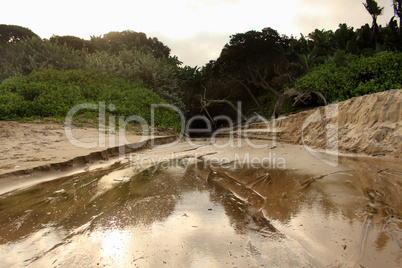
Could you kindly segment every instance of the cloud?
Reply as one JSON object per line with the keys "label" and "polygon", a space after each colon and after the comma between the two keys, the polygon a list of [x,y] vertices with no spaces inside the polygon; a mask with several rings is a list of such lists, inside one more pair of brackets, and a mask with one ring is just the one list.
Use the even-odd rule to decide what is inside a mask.
{"label": "cloud", "polygon": [[175,55],[178,56],[179,60],[183,62],[183,65],[188,65],[193,67],[198,66],[200,67],[203,66],[211,60],[214,60],[218,58],[222,49],[225,44],[229,42],[230,38],[229,39],[230,34],[205,32],[200,32],[190,37],[181,39],[174,39],[157,32],[153,32],[150,36],[156,36],[162,42],[166,45],[171,48],[171,55]]}
{"label": "cloud", "polygon": [[[292,19],[292,24],[300,33],[307,34],[317,29],[336,30],[340,23],[346,23],[350,26],[357,28],[367,23],[371,24],[372,20],[371,17],[365,9],[361,1],[339,0],[335,1],[321,0],[299,0],[296,6],[297,6],[298,11]],[[393,9],[390,0],[378,0],[379,5],[385,7],[383,15],[378,18],[378,23],[385,26],[393,15]]]}
{"label": "cloud", "polygon": [[236,5],[238,4],[240,0],[218,0],[220,1],[212,0],[198,0],[196,1],[186,1],[185,6],[190,10],[198,12],[204,9],[217,8],[215,7],[224,6]]}

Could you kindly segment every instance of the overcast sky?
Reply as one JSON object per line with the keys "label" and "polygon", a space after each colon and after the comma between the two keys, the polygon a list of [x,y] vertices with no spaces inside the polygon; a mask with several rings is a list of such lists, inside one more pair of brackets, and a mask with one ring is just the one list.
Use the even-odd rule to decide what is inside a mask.
{"label": "overcast sky", "polygon": [[[359,27],[368,22],[371,26],[371,18],[362,4],[363,0],[207,0],[121,0],[107,1],[99,0],[95,1],[79,0],[60,1],[40,0],[7,0],[1,4],[0,19],[0,24],[13,24],[27,27],[44,39],[55,35],[72,35],[86,39],[93,35],[98,36],[113,31],[132,30],[145,33],[150,37],[156,37],[172,49],[172,55],[177,55],[184,65],[201,66],[218,57],[222,48],[229,40],[229,36],[236,33],[241,33],[251,30],[260,30],[266,27],[270,27],[277,30],[280,34],[293,35],[299,37],[301,32],[306,35],[317,28],[337,30],[339,23],[346,23],[350,26]],[[385,25],[393,15],[392,0],[376,0],[385,9],[384,15],[379,18],[379,24]]]}

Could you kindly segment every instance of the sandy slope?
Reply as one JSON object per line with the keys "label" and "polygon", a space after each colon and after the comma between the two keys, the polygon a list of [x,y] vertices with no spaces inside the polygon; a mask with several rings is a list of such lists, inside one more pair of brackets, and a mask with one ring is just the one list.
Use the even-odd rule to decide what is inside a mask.
{"label": "sandy slope", "polygon": [[[92,128],[75,128],[71,131],[77,141],[84,143],[96,142],[97,146],[90,148],[81,148],[73,145],[67,138],[64,127],[56,124],[19,123],[10,121],[0,121],[0,174],[2,174],[18,170],[22,170],[31,168],[46,164],[62,162],[78,156],[88,155],[92,152],[104,150],[108,147],[119,146],[119,135],[109,134],[105,134],[105,146],[99,146],[99,135],[103,135],[98,129]],[[124,133],[128,143],[138,142],[141,138],[137,133]],[[112,142],[108,141],[110,137]],[[115,141],[115,145],[111,144]]]}
{"label": "sandy slope", "polygon": [[[251,125],[248,131],[250,137],[262,138],[271,136],[275,136],[276,140],[296,144],[303,144],[313,148],[318,148],[331,150],[337,147],[340,153],[362,154],[373,156],[380,156],[402,158],[402,89],[399,89],[353,98],[343,102],[280,118],[274,121],[269,122],[270,130],[266,134],[251,129],[266,128],[266,124],[262,123]],[[273,125],[277,127],[272,128]]]}

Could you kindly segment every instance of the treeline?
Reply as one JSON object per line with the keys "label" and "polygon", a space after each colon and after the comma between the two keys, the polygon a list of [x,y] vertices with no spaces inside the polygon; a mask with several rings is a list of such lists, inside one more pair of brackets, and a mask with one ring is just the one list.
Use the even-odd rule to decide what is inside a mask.
{"label": "treeline", "polygon": [[[52,43],[62,45],[66,45],[71,48],[77,50],[85,50],[90,53],[100,51],[112,53],[118,53],[122,50],[130,50],[134,48],[142,50],[144,52],[152,52],[155,57],[160,58],[168,58],[170,54],[170,48],[165,45],[156,38],[147,37],[145,33],[127,30],[122,32],[110,32],[102,36],[91,36],[90,40],[86,40],[75,36],[62,36],[54,35],[48,40]],[[4,25],[0,25],[0,47],[11,43],[15,43],[24,39],[35,37],[39,38],[39,36],[27,28],[15,25]]]}
{"label": "treeline", "polygon": [[[71,36],[54,36],[48,40],[39,37],[29,29],[13,25],[0,25],[0,119],[14,119],[26,117],[64,116],[75,105],[82,103],[96,103],[101,100],[119,107],[113,113],[117,115],[139,115],[149,119],[151,105],[155,103],[170,103],[180,108],[184,107],[180,94],[180,89],[177,77],[178,58],[169,56],[171,50],[156,38],[148,38],[145,34],[132,31],[113,32],[86,40]],[[167,127],[176,127],[181,125],[172,119],[173,110],[168,112],[162,109],[165,116],[157,116],[156,125]],[[175,116],[177,122],[180,118]]]}
{"label": "treeline", "polygon": [[[131,104],[123,99],[137,92],[139,88],[150,96],[144,99],[155,101],[154,94],[162,101],[175,105],[184,111],[187,116],[202,113],[212,116],[219,114],[232,115],[235,111],[232,107],[238,101],[242,101],[242,109],[245,114],[259,113],[269,117],[277,100],[283,93],[292,88],[299,92],[319,91],[324,95],[328,102],[339,101],[352,97],[379,91],[402,87],[402,68],[401,64],[402,34],[401,22],[402,10],[402,1],[393,1],[395,14],[386,26],[378,25],[377,20],[383,9],[373,0],[366,0],[361,12],[368,12],[372,17],[372,25],[366,24],[356,29],[343,23],[334,31],[317,29],[305,36],[297,37],[283,35],[271,28],[234,34],[223,48],[218,59],[211,61],[203,67],[182,66],[178,58],[170,55],[170,49],[156,38],[149,38],[145,34],[132,31],[112,32],[86,40],[72,36],[54,36],[49,39],[42,39],[27,28],[10,25],[0,25],[0,92],[3,96],[0,100],[0,119],[10,118],[11,108],[15,117],[34,116],[52,116],[43,109],[34,109],[33,102],[41,100],[41,107],[47,107],[46,100],[41,94],[45,91],[50,97],[49,88],[57,95],[57,87],[50,85],[55,83],[65,90],[70,86],[78,88],[78,97],[69,102],[65,102],[60,109],[49,109],[60,112],[77,103],[87,101],[98,101],[100,96],[110,101],[119,101],[129,107],[121,114],[127,114],[128,110],[138,113]],[[95,95],[87,95],[88,89],[96,90],[82,79],[78,84],[56,83],[55,77],[92,77],[95,72],[102,76],[94,83],[103,90]],[[111,94],[118,94],[119,90],[110,90],[114,86],[123,92],[117,100],[107,96]],[[24,107],[25,111],[38,111],[34,113],[21,113],[18,107]],[[143,109],[149,109],[150,103],[142,105]],[[21,106],[13,105],[14,102],[25,102]],[[42,77],[36,85],[35,77]],[[48,76],[52,82],[45,83]],[[122,88],[121,80],[127,82]],[[109,86],[100,86],[103,82]],[[310,102],[316,101],[312,97]]]}
{"label": "treeline", "polygon": [[[249,113],[254,111],[271,117],[273,107],[280,96],[287,90],[292,88],[304,92],[311,90],[319,91],[324,95],[328,102],[341,101],[351,97],[396,88],[402,88],[402,69],[401,62],[402,40],[402,30],[400,21],[402,13],[402,1],[393,1],[395,9],[395,15],[385,27],[377,24],[377,19],[382,13],[383,9],[373,0],[367,0],[362,7],[362,13],[366,9],[373,18],[371,25],[367,24],[355,29],[342,22],[335,31],[317,29],[305,36],[299,38],[282,35],[272,28],[266,28],[260,31],[249,31],[231,36],[229,43],[225,45],[218,59],[211,61],[203,68],[186,68],[188,75],[191,79],[186,80],[188,91],[184,98],[189,110],[200,106],[207,107],[214,113],[226,109],[233,111],[226,103],[229,101],[234,103],[238,100],[243,100],[243,106]],[[226,100],[217,106],[215,100]],[[315,101],[314,96],[310,96],[312,101]],[[195,95],[200,97],[194,100]]]}

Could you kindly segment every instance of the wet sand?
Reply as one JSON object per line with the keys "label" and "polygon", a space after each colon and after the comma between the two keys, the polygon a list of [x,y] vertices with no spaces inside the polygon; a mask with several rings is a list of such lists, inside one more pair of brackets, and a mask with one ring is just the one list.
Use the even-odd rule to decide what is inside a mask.
{"label": "wet sand", "polygon": [[[183,142],[170,147],[160,146],[134,153],[126,158],[97,163],[81,173],[60,178],[0,195],[0,252],[2,263],[8,267],[84,266],[125,267],[185,266],[234,267],[374,267],[399,267],[401,263],[401,246],[402,209],[400,193],[402,189],[402,166],[400,161],[376,158],[340,157],[338,165],[333,167],[313,157],[302,146],[262,141],[251,141],[256,145],[268,144],[266,148],[256,149],[243,140],[231,147],[218,146],[205,140],[197,140],[193,146]],[[227,139],[219,139],[218,145],[227,144]]]}

